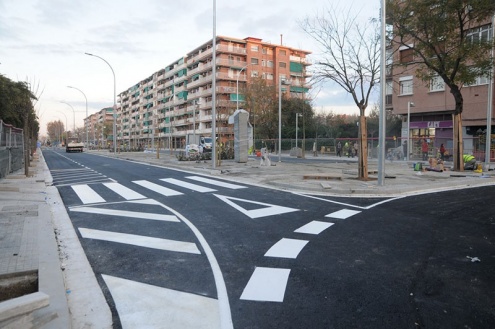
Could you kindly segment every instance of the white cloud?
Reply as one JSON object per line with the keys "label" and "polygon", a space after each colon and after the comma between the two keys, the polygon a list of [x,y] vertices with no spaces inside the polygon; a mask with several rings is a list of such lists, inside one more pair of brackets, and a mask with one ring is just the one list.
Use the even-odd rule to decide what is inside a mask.
{"label": "white cloud", "polygon": [[[67,88],[68,84],[81,89],[88,96],[89,114],[113,104],[113,77],[108,66],[97,58],[84,55],[85,51],[103,57],[111,64],[116,76],[117,93],[128,88],[212,38],[212,1],[201,0],[179,1],[147,0],[136,1],[88,0],[24,0],[20,1],[0,0],[0,73],[13,80],[26,80],[38,82],[44,91],[36,106],[41,118],[41,130],[45,131],[47,122],[60,118],[65,123],[65,113],[72,129],[73,110],[59,102],[66,101],[80,112],[76,113],[76,126],[82,126],[85,115],[85,100],[79,91]],[[217,0],[217,34],[241,38],[253,36],[275,44],[280,43],[281,33],[285,45],[312,51],[315,55],[320,52],[312,40],[299,28],[299,22],[328,6],[327,0],[299,1],[289,3],[285,0],[257,0],[230,2]],[[325,87],[315,94],[314,106],[337,111],[349,111],[354,107],[352,99],[336,86]],[[354,0],[354,8],[375,8],[366,0]],[[360,9],[367,14],[373,11]]]}

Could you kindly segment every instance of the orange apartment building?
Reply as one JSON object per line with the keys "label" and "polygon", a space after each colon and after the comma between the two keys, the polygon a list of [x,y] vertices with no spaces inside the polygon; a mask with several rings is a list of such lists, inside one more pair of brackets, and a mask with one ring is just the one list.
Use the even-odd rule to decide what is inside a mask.
{"label": "orange apartment building", "polygon": [[[415,159],[421,154],[419,141],[425,137],[429,142],[430,156],[436,156],[437,149],[443,143],[452,155],[453,145],[453,117],[455,102],[453,97],[441,78],[437,77],[427,84],[414,76],[415,68],[413,64],[405,69],[401,67],[395,67],[391,68],[390,64],[412,62],[413,58],[412,50],[402,47],[398,49],[388,49],[388,57],[386,95],[386,108],[396,114],[403,116],[402,141],[407,140],[408,134],[412,145],[409,151]],[[474,155],[480,160],[484,160],[485,152],[484,140],[487,127],[487,111],[489,102],[492,102],[491,139],[491,158],[494,162],[495,154],[495,138],[493,110],[495,106],[495,93],[493,81],[485,77],[479,77],[473,85],[463,86],[462,91],[464,106],[462,116],[464,153],[470,153]],[[493,31],[491,22],[470,31],[469,37],[478,38],[493,38]],[[410,123],[408,132],[407,120],[408,106],[410,114]],[[492,98],[488,99],[488,89],[492,88]]]}
{"label": "orange apartment building", "polygon": [[107,138],[107,137],[112,135],[112,129],[109,129],[109,131],[104,131],[105,127],[111,127],[113,124],[113,107],[107,107],[109,108],[104,108],[97,112],[84,119],[85,130],[87,127],[89,144],[93,146],[108,147],[108,142],[111,141],[111,137]]}
{"label": "orange apartment building", "polygon": [[[228,124],[228,118],[236,109],[239,94],[239,107],[243,109],[241,92],[252,77],[261,77],[267,80],[267,85],[278,86],[280,79],[290,82],[282,87],[282,93],[296,97],[306,94],[310,87],[306,82],[309,51],[264,42],[260,39],[250,37],[242,39],[220,36],[216,38],[216,76],[213,78],[213,40],[208,41],[189,52],[183,57],[171,63],[118,95],[119,103],[117,110],[117,137],[119,144],[134,147],[139,144],[150,146],[155,145],[160,141],[162,147],[184,147],[185,137],[193,133],[204,136],[212,136],[212,95],[216,92],[217,136],[225,140],[233,138],[233,126]],[[213,79],[216,79],[216,91],[213,90]]]}

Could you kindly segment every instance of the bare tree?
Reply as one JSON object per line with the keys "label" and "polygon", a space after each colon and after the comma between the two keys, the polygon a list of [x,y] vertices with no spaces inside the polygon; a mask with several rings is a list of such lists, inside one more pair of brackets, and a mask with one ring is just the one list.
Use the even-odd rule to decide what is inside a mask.
{"label": "bare tree", "polygon": [[379,80],[380,50],[380,33],[379,21],[372,20],[362,23],[356,15],[352,15],[350,7],[346,12],[337,8],[330,7],[322,14],[318,14],[314,17],[308,17],[301,24],[302,29],[321,46],[322,54],[315,66],[314,79],[320,81],[331,80],[351,95],[356,105],[359,109],[359,154],[358,179],[368,180],[367,142],[366,119],[365,111],[368,105],[372,90]]}
{"label": "bare tree", "polygon": [[493,47],[493,35],[490,39],[488,29],[486,34],[476,32],[480,27],[489,23],[489,18],[495,13],[495,2],[491,0],[476,0],[470,1],[448,0],[411,0],[407,1],[387,0],[387,18],[393,25],[394,38],[391,38],[395,48],[403,47],[412,53],[408,60],[401,59],[393,65],[399,65],[406,70],[414,70],[417,77],[423,81],[429,84],[437,77],[441,78],[455,99],[454,120],[454,170],[463,171],[462,119],[463,105],[463,97],[461,90],[463,86],[472,84],[478,77],[489,76],[493,68],[490,52]]}

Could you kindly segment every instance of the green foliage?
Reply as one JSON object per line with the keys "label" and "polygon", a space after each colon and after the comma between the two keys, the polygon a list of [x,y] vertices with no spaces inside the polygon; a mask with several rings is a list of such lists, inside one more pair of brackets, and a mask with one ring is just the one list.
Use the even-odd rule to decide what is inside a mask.
{"label": "green foliage", "polygon": [[15,82],[1,75],[0,76],[0,119],[7,123],[23,129],[25,121],[26,122],[30,123],[29,127],[32,132],[39,132],[39,123],[36,116],[32,102],[36,98],[29,89],[28,83],[22,82]]}
{"label": "green foliage", "polygon": [[428,83],[435,76],[440,76],[449,88],[456,99],[456,113],[462,113],[462,96],[459,91],[464,85],[473,83],[478,76],[487,76],[492,71],[492,61],[490,57],[490,52],[494,45],[493,38],[488,38],[488,32],[481,38],[473,37],[472,33],[478,28],[490,24],[490,19],[495,11],[495,0],[473,0],[469,1],[449,0],[410,0],[406,1],[388,0],[387,5],[387,13],[388,21],[392,23],[394,36],[390,38],[395,48],[406,47],[413,51],[413,61],[406,63],[393,63],[408,68],[413,64],[417,77]]}

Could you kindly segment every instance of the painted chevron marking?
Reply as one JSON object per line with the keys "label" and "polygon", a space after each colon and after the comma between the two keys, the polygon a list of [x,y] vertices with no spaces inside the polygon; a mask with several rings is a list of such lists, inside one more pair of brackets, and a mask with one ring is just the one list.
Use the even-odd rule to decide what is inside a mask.
{"label": "painted chevron marking", "polygon": [[85,185],[72,185],[71,187],[77,195],[83,204],[98,203],[102,203],[106,202],[105,200],[90,187],[89,186],[84,184]]}
{"label": "painted chevron marking", "polygon": [[79,207],[75,208],[70,208],[70,211],[96,214],[116,216],[125,217],[146,219],[153,220],[165,221],[174,222],[180,222],[175,215],[168,215],[152,213],[128,211],[120,210],[92,207]]}
{"label": "painted chevron marking", "polygon": [[[249,217],[253,219],[256,218],[264,217],[292,212],[300,210],[298,209],[291,208],[270,204],[254,201],[231,197],[221,195],[213,194],[218,198]],[[232,201],[232,200],[264,206],[258,209],[248,210],[244,208]]]}
{"label": "painted chevron marking", "polygon": [[197,254],[201,254],[195,243],[158,238],[129,234],[83,228],[78,228],[83,238],[114,242],[123,244],[132,245],[148,248],[170,251]]}
{"label": "painted chevron marking", "polygon": [[[111,294],[116,306],[123,329],[126,328],[222,328],[219,313],[219,304],[217,300],[199,295],[177,291],[165,288],[102,274],[102,276]],[[166,305],[166,307],[157,307],[157,305]]]}

